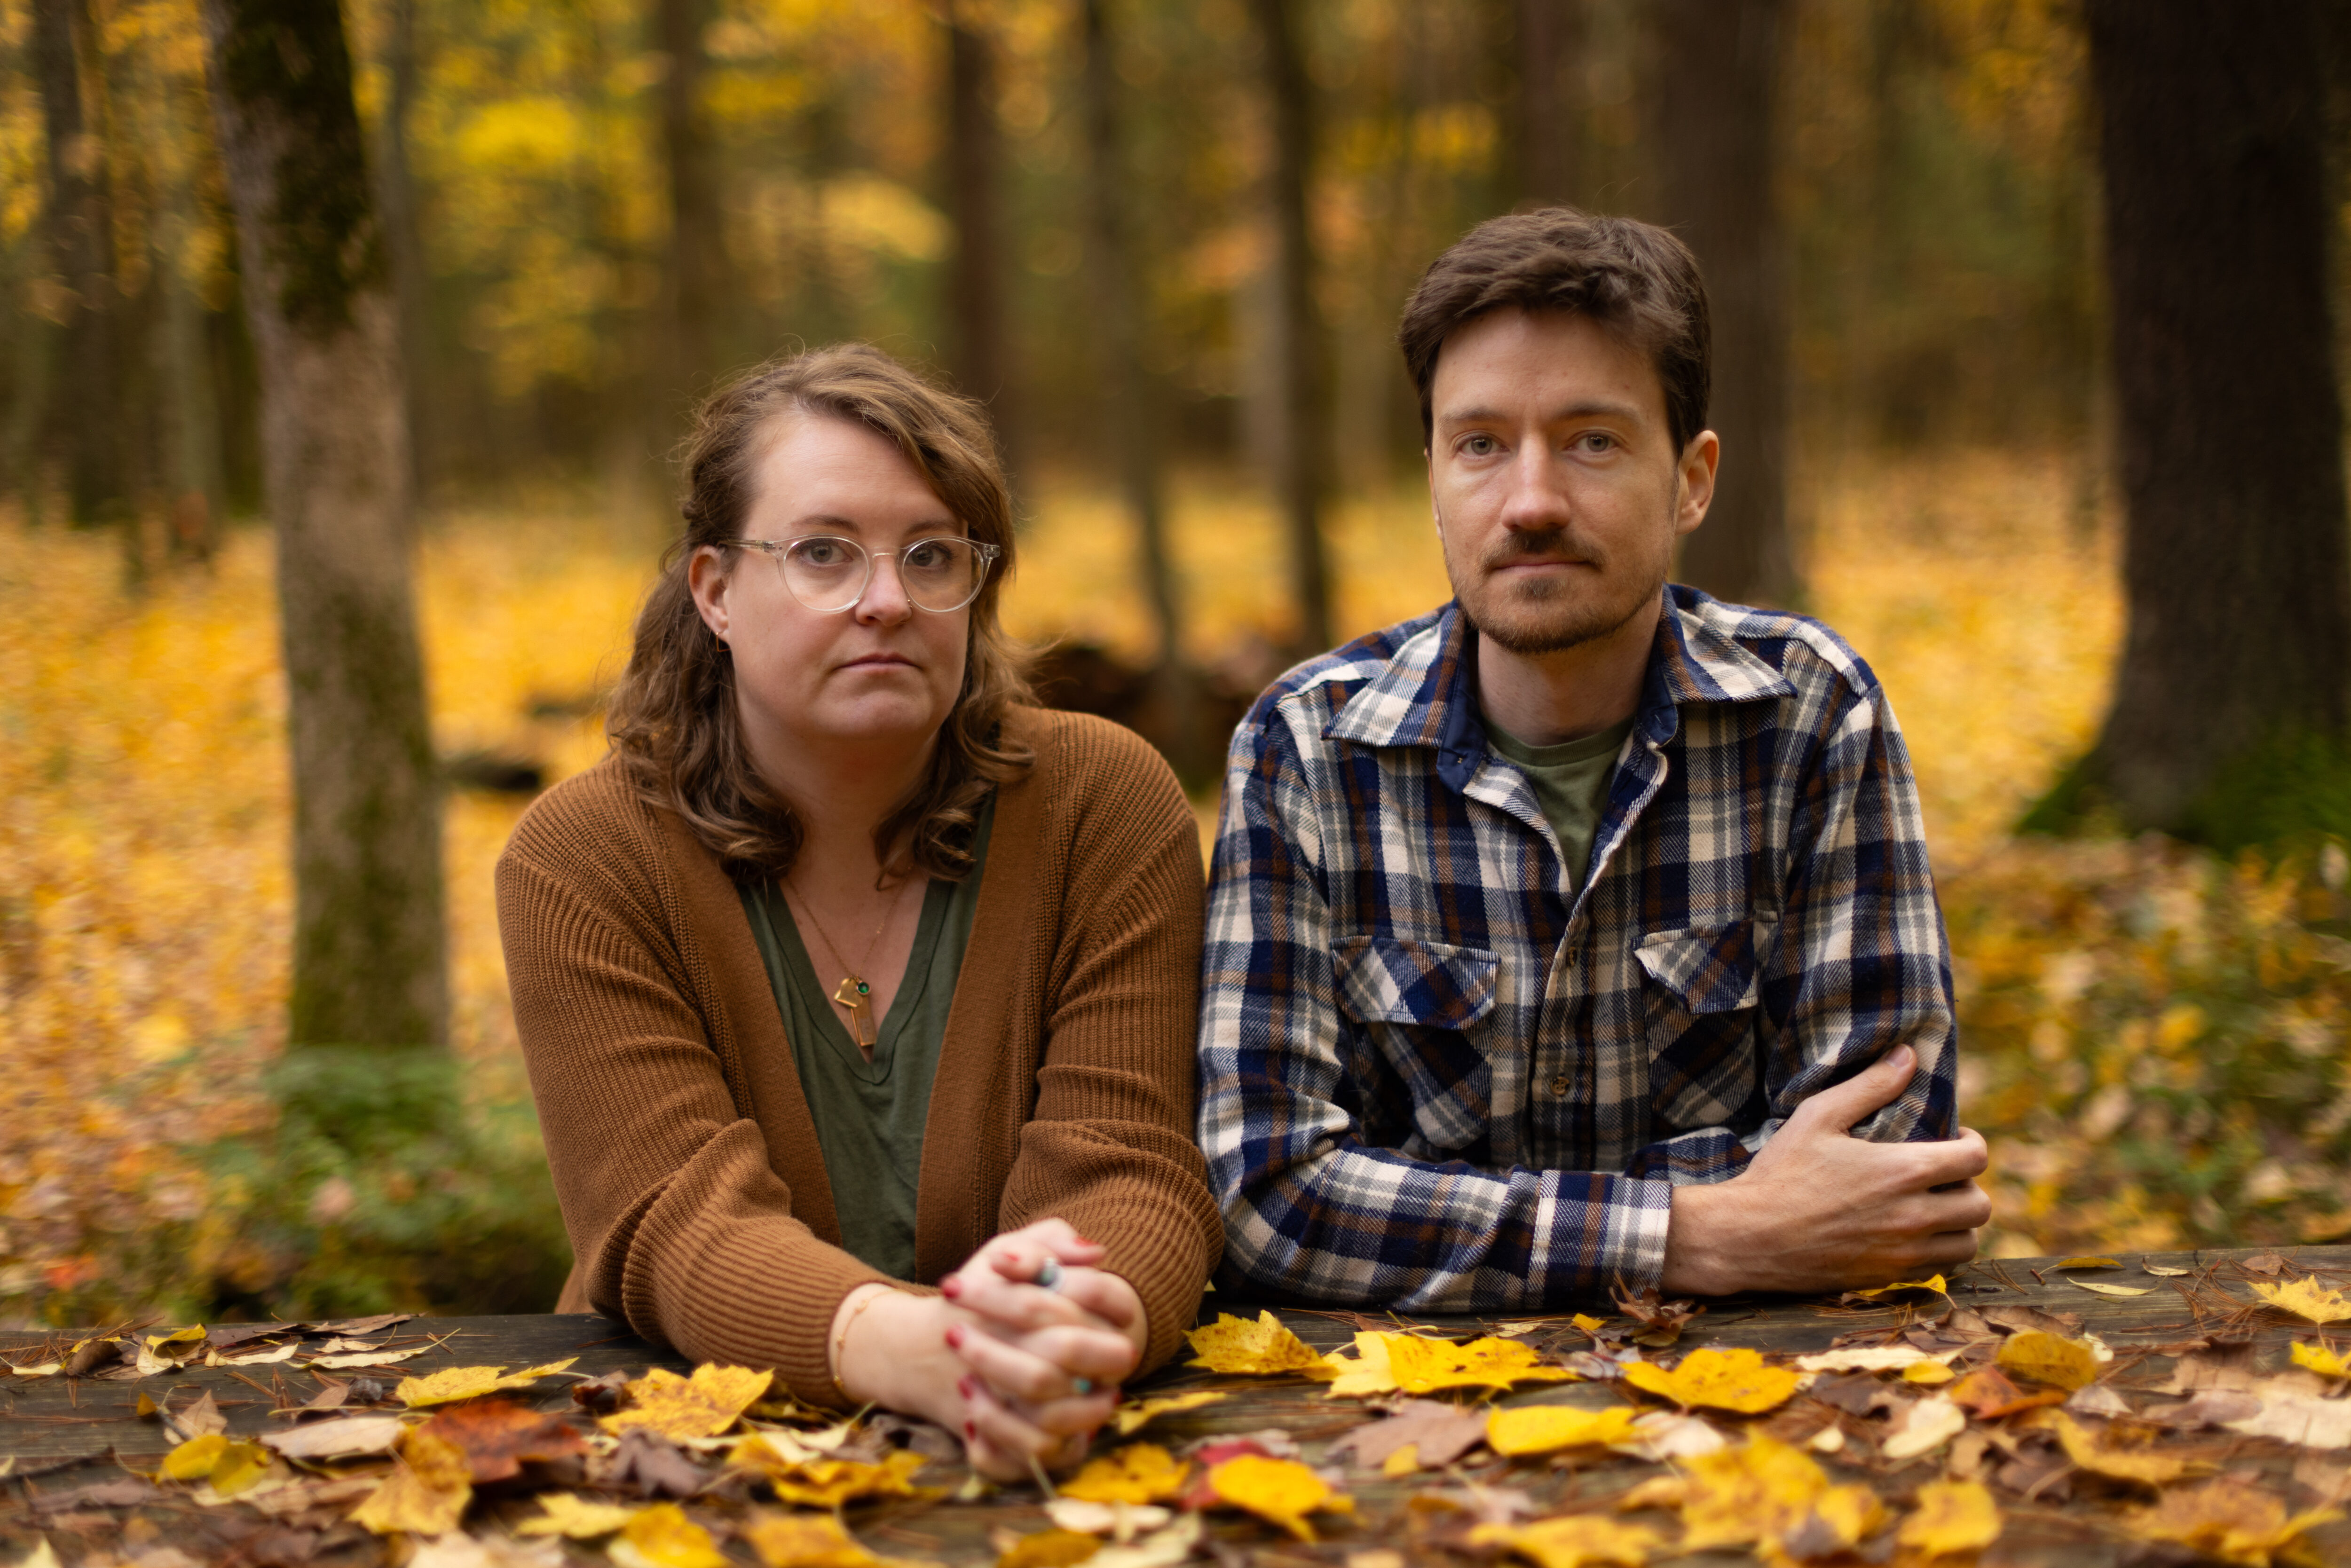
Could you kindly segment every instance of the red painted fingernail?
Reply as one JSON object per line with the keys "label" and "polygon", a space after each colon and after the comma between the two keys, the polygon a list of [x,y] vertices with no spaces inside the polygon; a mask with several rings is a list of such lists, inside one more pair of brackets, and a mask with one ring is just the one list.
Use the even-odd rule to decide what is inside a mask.
{"label": "red painted fingernail", "polygon": [[948,1327],[945,1332],[945,1342],[951,1349],[959,1349],[965,1339],[965,1330],[959,1323]]}
{"label": "red painted fingernail", "polygon": [[951,1300],[958,1298],[963,1288],[959,1277],[950,1276],[942,1281],[940,1288],[943,1295]]}
{"label": "red painted fingernail", "polygon": [[1098,1245],[1090,1239],[1081,1236],[1077,1238],[1078,1243],[1083,1246],[1092,1247]]}
{"label": "red painted fingernail", "polygon": [[967,1420],[964,1425],[965,1433],[967,1440],[976,1439],[977,1430],[975,1422]]}
{"label": "red painted fingernail", "polygon": [[967,1375],[959,1379],[957,1385],[958,1393],[967,1400],[974,1396],[976,1390],[976,1379]]}

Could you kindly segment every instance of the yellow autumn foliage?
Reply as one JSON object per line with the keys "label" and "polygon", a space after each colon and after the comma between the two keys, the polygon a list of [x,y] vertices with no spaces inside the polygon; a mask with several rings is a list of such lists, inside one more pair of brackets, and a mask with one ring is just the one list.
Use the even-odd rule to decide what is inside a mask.
{"label": "yellow autumn foliage", "polygon": [[1705,1407],[1753,1415],[1775,1408],[1795,1394],[1799,1375],[1783,1366],[1771,1364],[1755,1350],[1700,1348],[1687,1354],[1671,1370],[1644,1362],[1625,1366],[1622,1377],[1630,1385],[1667,1399],[1686,1408]]}
{"label": "yellow autumn foliage", "polygon": [[1151,1444],[1135,1444],[1088,1460],[1076,1476],[1060,1486],[1061,1496],[1095,1502],[1144,1504],[1160,1502],[1176,1496],[1182,1489],[1188,1466],[1172,1457],[1165,1448]]}
{"label": "yellow autumn foliage", "polygon": [[2002,1517],[1989,1490],[1977,1481],[1931,1481],[1917,1488],[1916,1510],[1902,1521],[1896,1533],[1897,1544],[1920,1560],[1931,1563],[1935,1558],[1972,1553],[1991,1545],[2002,1531]]}
{"label": "yellow autumn foliage", "polygon": [[1633,1424],[1639,1413],[1632,1407],[1621,1406],[1595,1411],[1556,1406],[1533,1406],[1494,1410],[1487,1419],[1487,1443],[1497,1454],[1510,1457],[1544,1453],[1570,1448],[1601,1446],[1634,1440]]}
{"label": "yellow autumn foliage", "polygon": [[599,1417],[600,1427],[614,1435],[641,1427],[672,1438],[714,1437],[732,1428],[747,1408],[767,1393],[774,1373],[709,1364],[696,1366],[689,1378],[656,1367],[626,1385],[630,1402],[617,1412]]}
{"label": "yellow autumn foliage", "polygon": [[350,1516],[353,1521],[380,1535],[399,1532],[437,1536],[455,1529],[472,1498],[471,1466],[462,1448],[419,1427],[404,1434],[398,1448],[396,1468]]}
{"label": "yellow autumn foliage", "polygon": [[2256,1488],[2221,1479],[2198,1488],[2168,1492],[2157,1504],[2125,1517],[2125,1531],[2143,1541],[2175,1543],[2241,1568],[2268,1568],[2283,1554],[2297,1561],[2300,1537],[2310,1529],[2344,1518],[2342,1511],[2327,1508],[2290,1515],[2279,1499]]}
{"label": "yellow autumn foliage", "polygon": [[1220,1312],[1215,1322],[1187,1331],[1187,1340],[1196,1355],[1188,1364],[1228,1375],[1276,1375],[1291,1374],[1318,1378],[1325,1375],[1322,1355],[1304,1343],[1270,1311],[1262,1311],[1254,1322]]}
{"label": "yellow autumn foliage", "polygon": [[423,1378],[403,1378],[395,1389],[396,1396],[409,1408],[427,1407],[503,1391],[528,1387],[542,1377],[567,1370],[578,1359],[574,1357],[508,1375],[499,1365],[448,1368]]}
{"label": "yellow autumn foliage", "polygon": [[2347,1301],[2341,1291],[2321,1288],[2314,1275],[2283,1283],[2256,1282],[2252,1289],[2269,1305],[2318,1325],[2351,1319],[2351,1301]]}
{"label": "yellow autumn foliage", "polygon": [[2014,1333],[2001,1345],[1996,1359],[1999,1368],[2011,1375],[2059,1389],[2078,1390],[2096,1379],[2097,1360],[2089,1346],[2037,1330]]}
{"label": "yellow autumn foliage", "polygon": [[1531,1561],[1541,1568],[1641,1568],[1664,1539],[1645,1526],[1623,1524],[1597,1515],[1578,1515],[1536,1521],[1523,1525],[1483,1524],[1473,1528],[1468,1540],[1472,1546],[1499,1546]]}
{"label": "yellow autumn foliage", "polygon": [[1310,1468],[1299,1462],[1245,1454],[1211,1468],[1207,1479],[1210,1489],[1220,1502],[1251,1512],[1290,1531],[1300,1540],[1311,1543],[1316,1539],[1306,1516],[1316,1511],[1348,1512],[1353,1511],[1353,1500],[1338,1493]]}

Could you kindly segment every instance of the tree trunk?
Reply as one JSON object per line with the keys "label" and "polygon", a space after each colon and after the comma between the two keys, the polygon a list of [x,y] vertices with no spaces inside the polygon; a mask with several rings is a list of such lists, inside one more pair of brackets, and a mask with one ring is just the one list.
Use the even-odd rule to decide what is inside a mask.
{"label": "tree trunk", "polygon": [[1724,600],[1771,606],[1788,606],[1801,594],[1787,524],[1788,332],[1783,237],[1774,191],[1778,169],[1774,104],[1783,0],[1662,0],[1657,11],[1661,61],[1657,106],[1663,217],[1694,250],[1707,281],[1711,318],[1713,361],[1710,426],[1721,436],[1721,463],[1715,497],[1705,525],[1684,541],[1679,566],[1680,578]]}
{"label": "tree trunk", "polygon": [[417,0],[387,0],[382,61],[387,90],[375,138],[375,190],[398,314],[398,334],[410,437],[413,493],[427,496],[437,469],[438,449],[429,394],[427,277],[410,152],[413,115],[421,77],[416,34]]}
{"label": "tree trunk", "polygon": [[2351,534],[2347,534],[2340,403],[2334,371],[2326,235],[2335,217],[2325,174],[2325,81],[2318,4],[2298,0],[2218,9],[2183,0],[2092,0],[2086,12],[2099,120],[2121,484],[2126,516],[2124,575],[2129,622],[2111,711],[2077,780],[2109,799],[2129,826],[2198,832],[2199,801],[2231,768],[2265,746],[2341,737],[2351,692]]}
{"label": "tree trunk", "polygon": [[723,234],[708,122],[702,100],[707,61],[703,37],[710,18],[710,0],[656,0],[657,41],[667,60],[661,98],[662,128],[670,193],[671,239],[668,272],[672,397],[695,398],[720,371],[716,327],[726,289]]}
{"label": "tree trunk", "polygon": [[1019,444],[1005,308],[1002,207],[1003,141],[996,109],[997,68],[995,43],[973,15],[974,6],[951,0],[944,6],[947,47],[946,206],[956,235],[946,287],[950,372],[961,391],[989,404],[1008,461]]}
{"label": "tree trunk", "polygon": [[1516,0],[1518,145],[1516,151],[1519,204],[1523,208],[1572,204],[1577,199],[1583,131],[1582,57],[1585,26],[1584,0]]}
{"label": "tree trunk", "polygon": [[110,180],[104,145],[85,112],[78,50],[92,37],[86,0],[35,0],[32,49],[42,94],[51,198],[48,219],[52,267],[66,287],[60,361],[54,379],[49,423],[64,457],[69,516],[79,523],[130,523],[131,492],[126,468],[125,413],[120,393],[121,362]]}
{"label": "tree trunk", "polygon": [[1114,49],[1105,0],[1081,0],[1084,54],[1081,88],[1086,147],[1087,256],[1104,444],[1116,465],[1119,486],[1136,526],[1140,575],[1153,618],[1157,651],[1156,674],[1163,742],[1178,771],[1189,776],[1198,770],[1193,707],[1184,661],[1181,592],[1168,548],[1164,485],[1153,387],[1142,361],[1143,308],[1125,195],[1129,184],[1118,114]]}
{"label": "tree trunk", "polygon": [[447,1019],[438,788],[412,593],[410,465],[392,301],[373,214],[347,45],[336,0],[202,0],[213,100],[238,240],[246,312],[261,374],[265,490],[275,526],[295,802],[296,931],[289,1040],[298,1045],[416,1045],[445,1041]]}
{"label": "tree trunk", "polygon": [[[199,225],[193,159],[158,167],[150,226],[150,277],[158,296],[149,358],[160,394],[162,489],[165,493],[169,551],[179,560],[209,564],[218,546],[225,494],[219,409],[212,371],[204,306],[181,268],[194,251]],[[151,60],[144,63],[138,89],[146,109],[140,118],[140,132],[158,145],[191,146],[205,141],[198,115]]]}
{"label": "tree trunk", "polygon": [[1330,572],[1321,518],[1330,486],[1331,435],[1325,350],[1314,287],[1314,252],[1308,199],[1314,159],[1315,117],[1312,91],[1290,0],[1250,0],[1262,50],[1273,132],[1273,154],[1268,186],[1275,241],[1277,400],[1282,411],[1284,432],[1277,449],[1275,486],[1289,539],[1290,568],[1300,651],[1319,652],[1332,645]]}

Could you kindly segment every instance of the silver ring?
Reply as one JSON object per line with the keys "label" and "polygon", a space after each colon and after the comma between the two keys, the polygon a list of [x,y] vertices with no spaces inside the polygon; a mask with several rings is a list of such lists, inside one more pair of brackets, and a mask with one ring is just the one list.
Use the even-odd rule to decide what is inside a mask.
{"label": "silver ring", "polygon": [[1049,1257],[1040,1265],[1031,1282],[1039,1288],[1050,1291],[1058,1291],[1061,1287],[1063,1270],[1058,1260]]}
{"label": "silver ring", "polygon": [[1090,1378],[1080,1376],[1072,1380],[1071,1387],[1074,1397],[1090,1396],[1094,1390],[1095,1385]]}

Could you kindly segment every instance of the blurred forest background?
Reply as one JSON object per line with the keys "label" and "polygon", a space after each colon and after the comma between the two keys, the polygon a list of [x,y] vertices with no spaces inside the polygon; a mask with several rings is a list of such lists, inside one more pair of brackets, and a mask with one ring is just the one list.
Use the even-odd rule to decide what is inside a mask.
{"label": "blurred forest background", "polygon": [[[2126,576],[2131,409],[2115,394],[2114,152],[2128,94],[2094,88],[2096,0],[349,0],[341,8],[364,177],[344,231],[356,343],[380,317],[407,432],[386,444],[413,496],[366,523],[397,543],[434,781],[416,802],[413,997],[331,996],[333,940],[297,887],[339,874],[298,817],[288,704],[302,702],[304,571],[265,458],[266,345],[214,88],[203,17],[267,9],[200,0],[0,0],[0,1320],[84,1321],[152,1306],[192,1314],[546,1308],[567,1264],[506,1002],[488,868],[532,792],[602,755],[600,701],[674,519],[667,458],[697,393],[778,350],[856,336],[934,367],[996,411],[1024,519],[1008,618],[1050,652],[1048,695],[1133,722],[1166,749],[1212,818],[1221,738],[1244,703],[1291,657],[1427,608],[1444,593],[1393,321],[1420,269],[1474,221],[1552,200],[1675,223],[1715,288],[1726,497],[1684,572],[1727,596],[1803,607],[1842,631],[1887,682],[1920,773],[1962,1001],[1964,1116],[1994,1141],[1992,1251],[2012,1255],[2351,1237],[2351,792],[2331,748],[2351,672],[2329,624],[2304,636],[2336,689],[2262,766],[2294,798],[2225,779],[2178,809],[2147,807],[2108,716],[2143,580]],[[2333,320],[2346,321],[2345,208],[2322,181],[2299,208],[2324,297],[2296,318],[2322,368],[2331,471],[2281,559],[2347,604]],[[2317,170],[2341,159],[2343,74],[2304,62],[2301,138]],[[2256,256],[2245,281],[2201,271],[2192,282],[2276,299]],[[2173,640],[2211,664],[2230,627]],[[2175,571],[2220,570],[2175,538]]]}

